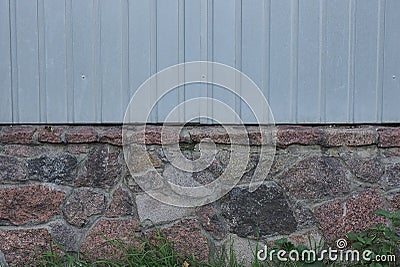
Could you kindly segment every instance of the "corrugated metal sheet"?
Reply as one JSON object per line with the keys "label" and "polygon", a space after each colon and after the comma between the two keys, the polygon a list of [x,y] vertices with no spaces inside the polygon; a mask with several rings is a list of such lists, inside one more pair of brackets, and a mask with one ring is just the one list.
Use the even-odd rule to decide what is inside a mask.
{"label": "corrugated metal sheet", "polygon": [[[166,67],[187,61],[206,60],[224,63],[241,70],[255,81],[269,100],[276,122],[281,123],[381,123],[400,122],[400,0],[251,0],[199,0],[195,1],[169,0],[0,0],[0,123],[120,123],[129,100],[137,87],[151,75]],[[248,123],[252,120],[248,109],[238,98],[219,87],[208,85],[191,85],[180,88],[165,96],[151,115],[152,122],[162,122],[169,111],[183,101],[198,96],[207,96],[222,100],[237,110]],[[219,110],[208,107],[195,107],[208,110],[210,116]]]}

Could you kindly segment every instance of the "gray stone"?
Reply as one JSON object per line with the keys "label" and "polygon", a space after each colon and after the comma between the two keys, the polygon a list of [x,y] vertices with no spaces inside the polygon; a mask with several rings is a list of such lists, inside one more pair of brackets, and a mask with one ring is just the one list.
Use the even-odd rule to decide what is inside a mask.
{"label": "gray stone", "polygon": [[142,175],[140,175],[133,177],[129,175],[125,177],[125,182],[128,187],[129,188],[134,192],[141,192],[151,190],[156,190],[162,188],[164,184],[164,181],[161,175],[157,171],[153,170],[149,171]]}
{"label": "gray stone", "polygon": [[225,169],[217,160],[213,160],[207,168],[207,170],[211,172],[212,173],[214,177],[219,177],[225,170]]}
{"label": "gray stone", "polygon": [[171,165],[167,165],[164,170],[163,174],[162,175],[164,180],[172,183],[176,185],[190,187],[196,187],[202,185],[194,179],[191,172],[187,172],[179,169]]}
{"label": "gray stone", "polygon": [[63,213],[66,220],[68,222],[72,225],[79,227],[83,227],[88,225],[91,216],[97,215],[101,213],[105,210],[105,196],[101,193],[97,192],[92,189],[86,188],[79,188],[74,191],[69,197],[63,209]]}
{"label": "gray stone", "polygon": [[231,154],[231,151],[227,149],[219,149],[216,155],[216,159],[221,165],[224,169],[229,163],[230,158]]}
{"label": "gray stone", "polygon": [[78,238],[77,233],[74,229],[74,228],[62,222],[54,222],[49,225],[50,227],[50,234],[52,238],[53,239],[59,243],[62,247],[64,249],[68,251],[76,251],[77,249],[77,244]]}
{"label": "gray stone", "polygon": [[136,196],[136,204],[139,217],[140,221],[143,222],[147,220],[154,224],[158,224],[164,222],[172,221],[186,217],[194,214],[194,209],[190,208],[177,207],[162,203],[146,194],[140,194]]}
{"label": "gray stone", "polygon": [[91,187],[107,188],[111,187],[115,184],[117,179],[121,175],[122,165],[118,161],[118,157],[120,152],[117,148],[107,145],[102,145],[98,147],[91,150],[82,169],[75,182],[77,184],[75,185]]}
{"label": "gray stone", "polygon": [[73,156],[69,154],[65,153],[52,157],[46,156],[44,155],[38,158],[28,160],[28,173],[31,179],[36,179],[45,182],[49,182],[58,184],[62,184],[71,183],[76,175],[77,165],[77,159]]}
{"label": "gray stone", "polygon": [[134,174],[140,174],[146,172],[155,168],[151,160],[153,157],[148,153],[146,148],[141,145],[133,144],[128,146],[128,145],[124,146],[124,158],[126,166],[130,168],[128,169]]}
{"label": "gray stone", "polygon": [[202,171],[193,173],[193,179],[197,182],[203,185],[209,184],[210,183],[214,181],[219,177],[212,172],[207,169]]}
{"label": "gray stone", "polygon": [[294,214],[298,223],[298,227],[301,228],[309,228],[315,225],[315,220],[312,211],[308,208],[299,203],[297,203],[294,208]]}
{"label": "gray stone", "polygon": [[250,182],[254,174],[256,168],[259,163],[260,159],[260,155],[255,153],[251,153],[248,160],[248,165],[247,163],[246,169],[242,177],[240,182],[242,183],[246,183]]}
{"label": "gray stone", "polygon": [[400,163],[395,163],[391,164],[386,167],[385,174],[384,176],[386,181],[389,186],[399,186],[400,184]]}
{"label": "gray stone", "polygon": [[227,232],[224,226],[224,224],[220,217],[215,210],[210,204],[208,205],[201,206],[196,209],[196,213],[197,217],[203,228],[205,230],[214,238],[218,240],[220,240],[224,238]]}
{"label": "gray stone", "polygon": [[36,157],[46,153],[48,153],[48,149],[46,147],[42,146],[22,145],[14,144],[10,144],[8,145],[4,145],[0,146],[0,153],[8,156],[21,157],[29,158],[30,157]]}
{"label": "gray stone", "polygon": [[9,266],[6,260],[5,261],[5,257],[2,251],[0,249],[0,267],[9,267]]}
{"label": "gray stone", "polygon": [[113,198],[107,210],[106,215],[106,216],[111,217],[126,216],[133,215],[134,213],[133,208],[134,210],[134,206],[132,198],[129,193],[124,187],[120,186],[115,190],[113,194]]}
{"label": "gray stone", "polygon": [[21,161],[15,158],[7,156],[0,156],[0,183],[8,182],[12,182],[23,181],[27,180],[26,173],[25,164]]}
{"label": "gray stone", "polygon": [[[296,161],[298,161],[299,157],[300,157],[304,156],[298,153],[288,152],[288,149],[277,149],[277,150],[275,154],[273,162],[271,166],[270,173],[272,175],[276,175],[281,173],[289,168],[294,165]],[[308,152],[304,152],[303,154],[304,154]]]}
{"label": "gray stone", "polygon": [[[248,266],[252,266],[251,263],[254,262],[254,258],[258,250],[263,249],[264,249],[264,244],[260,242],[256,242],[256,241],[243,238],[241,238],[235,235],[231,235],[230,239],[227,241],[232,243],[230,244],[226,244],[227,248],[231,245],[237,261],[242,265],[247,267]],[[229,249],[226,250],[227,256],[229,259]]]}
{"label": "gray stone", "polygon": [[263,185],[253,192],[249,192],[247,188],[235,188],[221,200],[221,214],[227,221],[231,232],[236,234],[241,237],[254,237],[275,234],[289,234],[295,231],[297,227],[297,223],[285,196],[279,188],[275,186],[267,186]]}
{"label": "gray stone", "polygon": [[290,195],[298,199],[313,199],[318,200],[326,198],[346,194],[350,189],[350,184],[348,180],[350,173],[342,162],[336,158],[321,156],[313,156],[303,159],[287,171],[282,174],[277,180]]}
{"label": "gray stone", "polygon": [[128,174],[124,176],[124,181],[123,179],[124,184],[128,187],[131,192],[135,193],[139,193],[143,192],[142,188],[139,186],[135,180],[131,175]]}
{"label": "gray stone", "polygon": [[357,177],[363,181],[374,183],[378,182],[381,178],[384,172],[384,168],[382,164],[377,158],[369,159],[360,159],[352,158],[348,163],[348,164],[350,168]]}

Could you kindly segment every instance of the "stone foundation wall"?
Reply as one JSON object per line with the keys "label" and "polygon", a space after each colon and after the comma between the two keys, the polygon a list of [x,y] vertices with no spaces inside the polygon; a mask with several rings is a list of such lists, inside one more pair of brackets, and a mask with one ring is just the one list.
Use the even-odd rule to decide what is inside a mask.
{"label": "stone foundation wall", "polygon": [[[0,256],[0,263],[19,266],[32,264],[38,254],[48,249],[50,240],[55,240],[71,251],[81,251],[91,257],[103,257],[109,250],[103,237],[119,238],[129,243],[135,242],[135,236],[151,231],[156,225],[173,243],[180,254],[195,254],[198,259],[208,260],[225,242],[234,241],[234,248],[242,258],[251,257],[251,249],[247,240],[253,240],[259,235],[259,242],[269,242],[284,236],[296,243],[307,243],[307,235],[330,242],[343,238],[348,231],[360,231],[383,220],[370,213],[377,209],[400,209],[400,127],[365,126],[355,127],[328,127],[278,126],[276,155],[267,179],[255,192],[249,193],[247,185],[258,161],[259,149],[257,134],[252,135],[254,127],[248,127],[251,144],[251,155],[246,171],[238,185],[220,200],[205,206],[194,208],[179,208],[160,203],[145,194],[130,175],[123,158],[120,126],[0,126],[0,250],[4,256]],[[186,157],[191,159],[196,157],[197,145],[202,138],[209,137],[217,144],[218,153],[210,166],[201,172],[187,173],[172,166],[165,157],[160,142],[160,126],[152,126],[147,129],[146,148],[154,166],[167,179],[177,180],[194,179],[202,184],[211,181],[222,173],[229,160],[229,140],[226,133],[216,126],[186,126],[181,133],[181,148]]]}

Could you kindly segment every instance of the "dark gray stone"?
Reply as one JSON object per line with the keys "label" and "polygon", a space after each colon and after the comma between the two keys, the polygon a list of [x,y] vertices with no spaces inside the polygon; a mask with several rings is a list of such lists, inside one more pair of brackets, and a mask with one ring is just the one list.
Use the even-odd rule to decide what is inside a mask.
{"label": "dark gray stone", "polygon": [[220,217],[216,212],[214,208],[210,205],[203,205],[205,206],[198,207],[196,210],[196,214],[200,223],[203,227],[203,229],[207,231],[211,236],[217,240],[221,240],[226,237],[227,232],[225,228],[224,224]]}
{"label": "dark gray stone", "polygon": [[26,173],[25,164],[19,160],[15,158],[7,156],[0,156],[0,183],[9,182],[23,181],[27,180]]}
{"label": "dark gray stone", "polygon": [[350,191],[350,184],[348,180],[349,172],[341,161],[335,158],[323,156],[312,156],[304,159],[299,162],[287,171],[282,174],[277,180],[290,195],[298,199],[312,199],[319,200],[328,197],[342,195]]}
{"label": "dark gray stone", "polygon": [[227,149],[221,149],[217,152],[216,157],[216,159],[220,164],[224,169],[229,163],[230,158],[231,154],[231,151]]}
{"label": "dark gray stone", "polygon": [[76,251],[77,249],[77,245],[78,237],[76,232],[73,227],[61,222],[54,222],[49,225],[50,227],[50,233],[51,237],[61,245],[63,249],[67,250],[68,251]]}
{"label": "dark gray stone", "polygon": [[214,173],[207,169],[204,170],[199,172],[197,172],[193,173],[193,179],[197,182],[203,185],[209,184],[210,183],[214,181],[218,178],[218,175],[215,175]]}
{"label": "dark gray stone", "polygon": [[260,157],[260,155],[255,153],[251,153],[249,157],[247,167],[246,165],[246,169],[242,177],[240,182],[245,183],[246,183],[250,182],[254,174],[256,168],[259,163]]}
{"label": "dark gray stone", "polygon": [[235,188],[221,200],[221,214],[228,222],[230,232],[234,233],[241,237],[254,237],[275,234],[290,234],[297,230],[297,224],[293,212],[289,206],[286,198],[281,190],[275,186],[267,186],[263,185],[253,192],[249,192],[247,188]]}
{"label": "dark gray stone", "polygon": [[394,163],[387,166],[385,172],[385,179],[388,185],[391,186],[399,186],[400,184],[400,163]]}
{"label": "dark gray stone", "polygon": [[0,249],[0,266],[3,267],[9,267],[8,263],[6,262],[5,257],[2,251]]}
{"label": "dark gray stone", "polygon": [[209,171],[214,175],[212,176],[218,177],[223,174],[223,173],[225,169],[217,160],[213,160],[207,169]]}
{"label": "dark gray stone", "polygon": [[384,172],[384,169],[382,163],[376,158],[372,159],[351,159],[348,163],[348,164],[350,168],[357,177],[362,180],[367,182],[374,183],[378,182],[381,178]]}
{"label": "dark gray stone", "polygon": [[308,208],[299,203],[297,203],[294,208],[294,214],[298,223],[299,228],[309,228],[315,225],[315,221],[314,216],[311,210]]}
{"label": "dark gray stone", "polygon": [[134,213],[134,206],[132,198],[128,191],[122,186],[120,186],[114,191],[113,196],[113,198],[107,210],[106,215],[106,216],[111,217],[126,216],[133,215]]}
{"label": "dark gray stone", "polygon": [[276,175],[286,170],[295,164],[295,162],[299,160],[299,158],[303,157],[307,152],[300,153],[296,151],[295,152],[291,151],[287,151],[290,149],[288,148],[286,149],[277,149],[274,158],[273,162],[271,166],[270,173],[272,175]]}
{"label": "dark gray stone", "polygon": [[107,188],[111,187],[115,184],[117,179],[120,175],[123,167],[118,161],[118,157],[120,152],[117,148],[107,145],[102,145],[96,148],[95,148],[90,151],[83,167],[75,182],[77,184],[75,185],[91,187]]}
{"label": "dark gray stone", "polygon": [[59,184],[71,183],[76,175],[77,165],[78,161],[75,157],[69,154],[64,153],[56,156],[57,157],[51,157],[43,155],[41,157],[28,160],[28,173],[31,179],[36,179],[45,182],[49,182]]}
{"label": "dark gray stone", "polygon": [[83,227],[88,225],[91,216],[97,215],[102,213],[105,209],[105,196],[101,193],[97,192],[92,189],[86,188],[81,188],[75,190],[69,197],[63,209],[63,213],[66,220],[68,222],[72,225],[79,227]]}

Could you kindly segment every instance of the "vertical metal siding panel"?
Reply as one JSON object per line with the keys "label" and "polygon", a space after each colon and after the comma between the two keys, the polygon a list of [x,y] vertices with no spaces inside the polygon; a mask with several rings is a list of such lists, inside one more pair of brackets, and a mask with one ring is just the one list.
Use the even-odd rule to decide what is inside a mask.
{"label": "vertical metal siding panel", "polygon": [[100,0],[93,0],[93,18],[92,23],[93,41],[94,39],[93,46],[94,55],[93,70],[93,88],[92,92],[94,93],[94,100],[95,104],[94,105],[95,109],[94,120],[96,122],[103,122],[102,113],[102,97],[103,99],[102,92],[102,66],[101,47],[102,39],[101,32],[102,32],[101,25],[102,27],[101,20],[101,11],[102,13],[101,7]]}
{"label": "vertical metal siding panel", "polygon": [[287,123],[292,121],[292,107],[293,109],[291,86],[291,5],[290,1],[272,0],[271,3],[270,55],[271,66],[270,67],[270,105],[276,122],[283,123]]}
{"label": "vertical metal siding panel", "polygon": [[44,59],[44,65],[45,77],[44,84],[41,84],[41,90],[45,89],[45,103],[43,103],[46,108],[46,122],[51,123],[64,122],[68,120],[67,111],[67,90],[70,90],[67,86],[66,65],[66,35],[65,28],[66,24],[65,13],[65,1],[61,0],[44,0],[44,18],[45,32],[43,33],[44,37],[44,55],[42,55]]}
{"label": "vertical metal siding panel", "polygon": [[[227,0],[213,1],[213,61],[225,64],[230,66],[235,67],[235,59],[236,51],[235,47],[236,43],[235,32],[236,32],[235,25],[235,1]],[[212,94],[213,98],[219,100],[228,105],[235,111],[235,97],[233,94],[222,88],[217,86],[213,86],[212,89],[213,90]],[[216,113],[227,122],[233,122],[234,118],[233,114],[221,113],[217,108],[213,107],[212,110],[212,118]],[[229,79],[235,79],[235,77],[226,77]]]}
{"label": "vertical metal siding panel", "polygon": [[[201,51],[202,55],[206,56],[207,61],[214,61],[213,57],[215,56],[213,51],[214,47],[213,43],[214,39],[214,0],[203,0],[201,8],[202,15],[205,14],[205,20],[202,16],[202,34],[203,32],[205,39],[204,45],[201,46]],[[213,112],[213,108],[212,101],[208,100],[206,107],[201,107],[201,109],[206,109],[205,113],[211,118]],[[207,84],[207,95],[208,99],[213,99],[213,87],[211,84]],[[201,123],[207,123],[207,120],[200,120]],[[212,70],[207,70],[209,74],[213,75],[212,74]]]}
{"label": "vertical metal siding panel", "polygon": [[[267,85],[263,82],[264,76],[269,75],[265,71],[264,65],[266,60],[264,50],[267,49],[265,41],[265,27],[269,27],[269,25],[265,25],[264,6],[264,0],[250,1],[243,1],[242,12],[242,71],[252,79],[264,93]],[[250,108],[242,102],[241,109],[241,116],[244,121],[249,122],[255,122],[255,119]],[[246,91],[246,88],[242,89]]]}
{"label": "vertical metal siding panel", "polygon": [[17,54],[18,82],[18,88],[14,89],[14,93],[17,93],[19,112],[19,117],[17,121],[21,123],[34,123],[40,121],[39,82],[38,46],[37,4],[37,2],[28,0],[18,0],[16,3],[16,22]]}
{"label": "vertical metal siding panel", "polygon": [[298,57],[299,28],[298,29],[299,19],[299,0],[291,0],[291,57],[290,55],[291,62],[290,77],[291,99],[291,106],[292,104],[291,113],[291,122],[297,122],[298,104]]}
{"label": "vertical metal siding panel", "polygon": [[[166,0],[162,1],[157,1],[157,71],[160,71],[165,68],[179,63],[179,36],[178,17],[179,15],[178,0]],[[163,122],[168,114],[178,103],[179,95],[178,90],[183,90],[183,87],[170,92],[161,99],[158,104],[158,114],[157,118],[158,122]],[[173,77],[177,79],[179,77]],[[160,95],[156,96],[160,98]]]}
{"label": "vertical metal siding panel", "polygon": [[354,112],[354,120],[357,122],[377,122],[375,117],[376,111],[376,101],[377,97],[376,86],[377,54],[378,44],[377,40],[378,32],[378,16],[379,9],[377,1],[361,1],[357,0],[356,17],[356,36],[355,59],[355,79]]}
{"label": "vertical metal siding panel", "polygon": [[[158,59],[158,54],[157,56],[158,51],[157,46],[158,48],[158,33],[157,35],[158,27],[158,15],[157,11],[158,9],[157,0],[152,0],[150,6],[150,63],[150,73],[151,75],[155,74],[158,70],[157,71]],[[157,93],[157,82],[153,85],[156,89],[149,92],[148,96],[149,96],[148,100],[152,105],[156,101],[158,96]],[[158,122],[158,103],[154,108],[152,112],[149,116],[149,122]]]}
{"label": "vertical metal siding panel", "polygon": [[[233,66],[241,72],[243,67],[242,64],[242,24],[242,0],[235,0],[235,16],[234,14],[235,22],[235,66]],[[242,101],[240,96],[235,96],[235,103],[234,110],[237,116],[241,116],[242,108]],[[240,75],[235,76],[235,86],[237,87],[239,95],[242,95],[242,83]],[[235,123],[240,123],[240,120],[236,119]],[[248,123],[255,123],[255,119],[254,121]]]}
{"label": "vertical metal siding panel", "polygon": [[73,38],[73,69],[74,91],[74,122],[79,123],[84,123],[99,122],[97,111],[98,100],[97,88],[95,88],[95,68],[97,67],[95,46],[98,41],[96,37],[97,25],[97,10],[94,10],[94,1],[82,1],[74,0],[72,3]]}
{"label": "vertical metal siding panel", "polygon": [[129,30],[129,0],[121,0],[121,17],[122,15],[121,23],[122,28],[121,32],[122,34],[122,38],[121,42],[122,52],[120,56],[121,58],[121,64],[122,70],[121,77],[122,81],[121,84],[122,85],[121,92],[121,117],[115,122],[122,122],[124,118],[125,111],[130,100],[128,93],[130,89],[129,72],[129,35],[130,37]]}
{"label": "vertical metal siding panel", "polygon": [[324,71],[326,86],[326,122],[330,123],[337,122],[343,123],[348,122],[348,61],[349,53],[348,49],[349,39],[349,29],[348,25],[349,5],[349,1],[334,0],[326,2],[327,6],[327,33],[327,48],[325,58],[324,57],[326,67]]}
{"label": "vertical metal siding panel", "polygon": [[325,57],[326,59],[327,36],[326,29],[327,28],[326,3],[327,0],[321,0],[320,4],[319,19],[320,17],[319,26],[319,72],[318,76],[319,92],[319,110],[320,118],[319,122],[326,122],[326,84],[325,86],[326,81],[325,76],[326,62]]}
{"label": "vertical metal siding panel", "polygon": [[348,90],[347,109],[347,118],[348,122],[354,122],[354,107],[355,99],[354,101],[355,91],[355,72],[356,66],[355,62],[356,30],[356,0],[351,0],[349,3],[349,13],[348,20],[349,36],[348,49],[349,53],[348,60],[348,67],[347,86]]}
{"label": "vertical metal siding panel", "polygon": [[12,113],[13,123],[19,123],[19,119],[18,86],[18,75],[17,52],[17,34],[16,13],[17,15],[16,8],[16,1],[9,1],[10,9],[10,14],[9,12],[10,20],[10,43],[11,65],[11,81],[12,103]]}
{"label": "vertical metal siding panel", "polygon": [[385,0],[379,0],[378,15],[377,34],[378,32],[377,41],[377,54],[376,59],[377,57],[376,68],[376,108],[376,121],[380,123],[382,121],[383,89],[383,79],[384,57],[384,49],[385,27]]}
{"label": "vertical metal siding panel", "polygon": [[[213,16],[213,9],[212,5],[211,0],[200,0],[200,56],[201,60],[208,61],[212,60],[212,38],[213,32],[212,28],[213,24],[212,22]],[[201,84],[201,96],[212,98],[212,86],[209,84]],[[200,105],[199,109],[199,113],[204,114],[208,116],[212,114],[212,108],[211,101],[207,100],[207,105]],[[207,123],[207,119],[201,117],[199,121],[201,123]],[[209,73],[210,75],[211,69]]]}
{"label": "vertical metal siding panel", "polygon": [[121,0],[100,0],[101,20],[100,19],[101,26],[101,49],[101,84],[99,85],[101,89],[102,122],[107,123],[117,122],[123,120],[123,105],[122,101],[123,93],[122,83],[123,79],[122,75],[124,71],[122,67],[122,5]]}
{"label": "vertical metal siding panel", "polygon": [[[200,1],[185,1],[185,37],[184,47],[185,61],[188,62],[192,61],[205,60],[202,56],[201,52],[202,39],[202,16],[205,15],[201,13],[203,5],[205,4]],[[200,97],[206,97],[207,94],[205,85],[197,84],[189,84],[191,85],[186,85],[184,90],[185,96],[185,100]],[[198,109],[197,114],[199,114],[200,106],[185,105],[185,114],[196,113],[194,109]],[[185,115],[185,121],[192,119],[186,116]],[[201,122],[197,119],[192,122]],[[189,112],[189,108],[191,112]]]}
{"label": "vertical metal siding panel", "polygon": [[[178,0],[178,63],[181,63],[180,64],[185,62],[185,1],[183,0]],[[185,100],[185,90],[184,86],[177,88],[178,90],[178,102],[179,104],[184,102]],[[178,111],[178,118],[177,118],[179,122],[185,121],[185,110],[184,105],[180,105],[177,111]],[[183,71],[179,73],[179,82],[184,82],[185,78],[185,72]]]}
{"label": "vertical metal siding panel", "polygon": [[383,89],[384,87],[383,96],[383,120],[386,122],[400,122],[400,104],[399,106],[400,98],[400,55],[399,51],[400,43],[400,18],[399,14],[400,6],[400,1],[396,0],[386,0],[385,31],[384,63]]}
{"label": "vertical metal siding panel", "polygon": [[47,108],[46,97],[47,93],[46,86],[46,51],[46,28],[45,9],[44,0],[37,0],[37,19],[38,41],[38,57],[39,79],[39,122],[47,122],[47,114],[46,110]]}
{"label": "vertical metal siding panel", "polygon": [[[209,60],[220,62],[241,69],[257,83],[269,99],[277,123],[349,123],[400,122],[400,73],[398,48],[400,43],[399,18],[400,3],[396,0],[361,1],[319,0],[302,1],[296,0],[256,0],[251,2],[239,0],[208,0],[192,1],[176,0],[152,1],[134,0],[92,0],[88,1],[68,0],[0,0],[0,107],[0,123],[95,123],[122,122],[125,108],[133,93],[150,75],[167,67],[184,61]],[[249,109],[233,95],[221,87],[206,85],[191,85],[179,89],[163,98],[151,117],[152,122],[163,122],[167,114],[180,102],[194,97],[207,96],[221,100],[240,113],[247,123],[254,122]],[[211,116],[219,111],[209,105],[205,107],[193,107],[199,110],[206,108]],[[154,102],[157,92],[150,92],[147,101]],[[175,121],[186,119],[182,109]],[[233,122],[233,116],[227,115],[225,121]],[[200,119],[195,122],[211,123]]]}
{"label": "vertical metal siding panel", "polygon": [[10,29],[11,31],[10,22],[10,9],[8,0],[0,0],[0,63],[0,105],[0,123],[7,123],[12,122],[12,99],[11,76],[11,48]]}
{"label": "vertical metal siding panel", "polygon": [[319,78],[319,52],[320,24],[320,0],[313,0],[309,1],[299,1],[299,32],[298,79],[297,118],[298,123],[308,123],[319,122],[320,118],[319,99],[320,101]]}
{"label": "vertical metal siding panel", "polygon": [[270,94],[270,63],[271,65],[270,58],[270,43],[271,35],[270,37],[271,19],[271,0],[263,1],[263,8],[262,6],[263,11],[262,15],[263,15],[262,25],[263,31],[263,50],[261,54],[261,59],[263,63],[262,68],[262,78],[261,83],[262,83],[261,87],[266,98],[269,104]]}
{"label": "vertical metal siding panel", "polygon": [[[129,46],[128,50],[129,56],[129,86],[127,93],[127,98],[130,100],[141,84],[150,77],[151,73],[152,55],[155,51],[151,49],[152,41],[154,44],[156,40],[152,39],[152,33],[156,31],[152,27],[151,19],[155,17],[152,8],[153,1],[148,1],[137,0],[133,1],[128,1],[129,17],[128,25],[129,39]],[[150,95],[148,100],[146,101],[150,101]],[[139,108],[137,112],[141,112]]]}
{"label": "vertical metal siding panel", "polygon": [[66,68],[65,72],[66,76],[67,90],[66,105],[67,103],[67,122],[70,123],[74,122],[74,105],[75,107],[74,100],[74,72],[73,68],[74,64],[73,59],[73,25],[72,0],[65,0],[65,25],[66,43],[65,41],[66,49]]}

